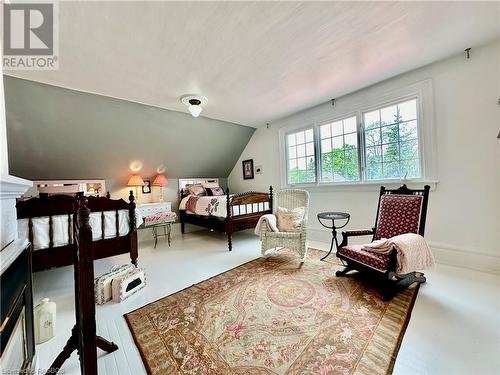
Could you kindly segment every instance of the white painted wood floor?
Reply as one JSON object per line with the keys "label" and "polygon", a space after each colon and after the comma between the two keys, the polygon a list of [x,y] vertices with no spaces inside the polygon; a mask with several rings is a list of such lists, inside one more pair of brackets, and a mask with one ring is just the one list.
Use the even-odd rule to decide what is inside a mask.
{"label": "white painted wood floor", "polygon": [[[434,270],[427,272],[428,282],[421,287],[395,366],[394,374],[500,374],[500,276],[442,265],[438,265]],[[124,318],[123,314],[177,291],[260,256],[258,238],[248,232],[237,233],[234,237],[233,251],[228,253],[226,239],[223,235],[203,231],[174,236],[171,248],[162,240],[154,250],[151,241],[140,242],[139,264],[146,269],[147,287],[120,304],[111,302],[96,308],[98,334],[116,343],[120,349],[111,354],[98,353],[99,374],[139,375],[145,374],[145,370]],[[37,369],[46,369],[65,344],[74,322],[73,279],[72,266],[41,272],[34,275],[34,301],[36,305],[42,297],[48,297],[57,303],[57,336],[46,343],[37,346]],[[95,274],[99,275],[109,270],[112,265],[129,262],[128,254],[95,261]],[[64,374],[79,374],[79,363],[75,352],[63,367]]]}

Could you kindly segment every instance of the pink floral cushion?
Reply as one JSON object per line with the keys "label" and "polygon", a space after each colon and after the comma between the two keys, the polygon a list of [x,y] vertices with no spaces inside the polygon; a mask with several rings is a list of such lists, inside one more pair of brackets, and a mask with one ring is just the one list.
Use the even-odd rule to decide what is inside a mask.
{"label": "pink floral cushion", "polygon": [[368,251],[362,249],[362,245],[352,245],[343,247],[339,250],[339,254],[376,269],[384,272],[387,271],[390,259],[389,255],[380,254]]}
{"label": "pink floral cushion", "polygon": [[419,227],[423,196],[419,195],[404,195],[388,194],[381,197],[379,209],[379,216],[376,228],[375,236],[375,240],[386,238],[388,239],[401,234],[410,233],[418,233]]}
{"label": "pink floral cushion", "polygon": [[278,207],[276,211],[277,222],[277,226],[280,232],[297,232],[301,230],[302,221],[304,217],[305,211],[305,207],[297,207],[293,209],[289,209],[281,207]]}

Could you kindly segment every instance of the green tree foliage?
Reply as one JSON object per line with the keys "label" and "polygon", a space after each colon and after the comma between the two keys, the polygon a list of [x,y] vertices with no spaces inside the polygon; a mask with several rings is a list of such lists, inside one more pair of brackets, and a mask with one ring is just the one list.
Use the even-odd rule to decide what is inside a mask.
{"label": "green tree foliage", "polygon": [[301,170],[297,167],[290,170],[289,169],[288,182],[292,184],[303,183],[311,183],[316,181],[315,161],[313,157],[309,157],[308,161],[306,163],[306,170]]}
{"label": "green tree foliage", "polygon": [[359,180],[359,168],[357,147],[350,144],[344,144],[342,148],[333,149],[331,152],[322,154],[322,173],[324,181],[354,181]]}
{"label": "green tree foliage", "polygon": [[396,178],[401,178],[405,177],[411,178],[420,176],[416,122],[413,121],[407,122],[402,117],[398,107],[392,125],[382,121],[377,121],[365,127],[366,159],[367,175],[368,179]]}

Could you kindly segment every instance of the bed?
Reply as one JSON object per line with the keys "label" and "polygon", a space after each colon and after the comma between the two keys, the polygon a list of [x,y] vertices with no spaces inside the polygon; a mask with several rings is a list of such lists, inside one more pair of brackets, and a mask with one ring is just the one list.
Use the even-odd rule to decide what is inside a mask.
{"label": "bed", "polygon": [[[72,250],[75,240],[73,225],[76,201],[81,198],[81,194],[73,195],[60,195],[44,195],[26,200],[18,201],[16,205],[17,211],[19,238],[25,238],[32,244],[33,254],[33,272],[74,264]],[[138,256],[137,233],[136,228],[142,223],[142,219],[135,214],[135,199],[131,190],[128,203],[122,199],[115,200],[108,197],[87,197],[87,206],[90,210],[89,222],[92,229],[92,251],[93,259],[98,259],[125,253],[130,253],[131,262],[136,266]]]}
{"label": "bed", "polygon": [[269,189],[269,192],[256,192],[252,191],[238,194],[229,194],[229,188],[224,193],[224,195],[214,196],[200,195],[202,196],[195,196],[188,190],[191,185],[214,186],[220,185],[218,179],[212,179],[192,178],[190,179],[179,179],[179,187],[180,201],[179,208],[181,228],[183,234],[185,230],[185,224],[191,224],[218,231],[225,233],[227,236],[229,252],[232,250],[232,234],[235,232],[248,229],[253,229],[262,215],[272,213],[272,185]]}

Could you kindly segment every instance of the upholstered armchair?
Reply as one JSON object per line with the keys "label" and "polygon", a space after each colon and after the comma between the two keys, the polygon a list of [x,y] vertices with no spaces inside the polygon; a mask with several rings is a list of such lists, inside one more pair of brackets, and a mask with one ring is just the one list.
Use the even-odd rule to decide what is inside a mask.
{"label": "upholstered armchair", "polygon": [[302,207],[304,208],[304,214],[300,224],[300,229],[295,232],[275,232],[270,229],[266,221],[262,221],[260,229],[261,247],[262,256],[266,257],[279,248],[287,248],[298,253],[303,262],[307,254],[307,238],[306,234],[307,230],[307,221],[309,205],[309,194],[307,191],[295,189],[284,189],[275,194],[273,203],[274,215],[276,215],[278,209],[283,208],[290,210]]}
{"label": "upholstered armchair", "polygon": [[398,291],[407,287],[416,282],[423,283],[427,280],[423,275],[413,272],[404,275],[396,273],[397,257],[397,252],[394,248],[389,254],[382,254],[364,249],[362,245],[349,245],[348,241],[350,237],[371,236],[373,241],[383,239],[389,239],[396,236],[408,233],[415,233],[424,236],[428,200],[430,187],[427,185],[422,189],[413,190],[404,185],[397,189],[389,190],[382,186],[380,190],[378,209],[374,228],[366,230],[353,230],[342,232],[343,239],[337,250],[336,256],[343,261],[345,268],[336,272],[336,276],[343,276],[352,269],[371,273],[383,279],[385,288],[384,296],[386,300],[392,298]]}

